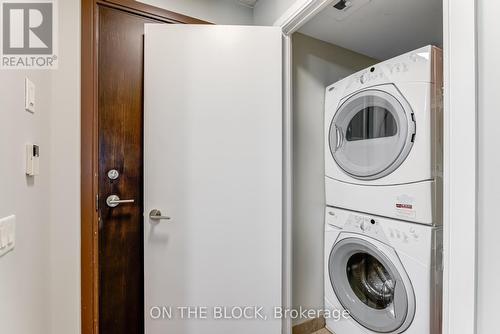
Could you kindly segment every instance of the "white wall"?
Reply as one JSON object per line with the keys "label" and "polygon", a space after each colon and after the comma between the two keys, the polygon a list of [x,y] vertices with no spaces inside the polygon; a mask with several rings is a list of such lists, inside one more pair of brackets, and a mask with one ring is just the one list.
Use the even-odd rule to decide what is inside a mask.
{"label": "white wall", "polygon": [[477,312],[478,334],[498,333],[498,308],[500,297],[500,290],[498,286],[500,275],[499,244],[500,226],[497,208],[500,197],[500,180],[499,176],[500,166],[500,151],[498,135],[498,130],[500,123],[500,115],[498,99],[500,68],[497,63],[500,58],[500,31],[498,27],[498,18],[500,14],[500,3],[494,1],[478,0],[478,33],[479,43],[478,47],[479,73],[479,101],[478,134],[479,138],[478,157],[479,188],[478,197],[478,300]]}
{"label": "white wall", "polygon": [[313,308],[323,308],[323,292],[324,214],[325,207],[324,188],[324,109],[325,87],[357,71],[374,64],[376,61],[370,58],[336,46],[296,33],[293,37],[294,108],[293,113],[294,153],[293,244],[293,292],[292,297],[294,307]]}
{"label": "white wall", "polygon": [[[0,143],[0,154],[2,161],[0,168],[0,217],[12,214],[17,214],[17,244],[15,250],[0,259],[0,321],[2,333],[29,334],[57,334],[78,333],[80,328],[80,255],[79,188],[80,152],[79,130],[80,106],[79,93],[80,0],[59,1],[59,60],[59,69],[52,71],[45,70],[31,71],[0,71],[0,132],[2,136]],[[25,144],[30,142],[41,145],[41,175],[28,179],[24,174]],[[29,76],[36,84],[37,113],[33,114],[24,111],[24,76]]]}
{"label": "white wall", "polygon": [[[48,284],[50,263],[49,258],[50,218],[49,198],[51,173],[50,144],[51,73],[47,71],[34,71],[0,70],[0,157],[0,218],[13,214],[17,215],[16,236],[16,249],[0,258],[0,333],[28,334],[48,333],[50,313]],[[41,174],[34,178],[27,178],[25,174],[25,146],[28,142],[40,145],[41,160],[40,165]],[[36,113],[32,114],[24,111],[24,76],[29,76],[37,86]]]}
{"label": "white wall", "polygon": [[201,19],[212,23],[221,24],[227,24],[250,25],[253,21],[253,9],[238,4],[236,0],[138,0],[141,2],[193,17]]}
{"label": "white wall", "polygon": [[303,2],[303,0],[259,0],[256,5],[254,9],[254,21],[253,21],[255,25],[272,25],[279,18],[296,2]]}
{"label": "white wall", "polygon": [[50,217],[51,221],[50,248],[51,261],[50,266],[50,307],[51,311],[50,322],[50,334],[60,334],[79,333],[80,327],[80,43],[80,0],[65,0],[59,2],[59,67],[52,75],[52,105],[50,125],[51,136],[50,141],[51,164],[50,175]]}

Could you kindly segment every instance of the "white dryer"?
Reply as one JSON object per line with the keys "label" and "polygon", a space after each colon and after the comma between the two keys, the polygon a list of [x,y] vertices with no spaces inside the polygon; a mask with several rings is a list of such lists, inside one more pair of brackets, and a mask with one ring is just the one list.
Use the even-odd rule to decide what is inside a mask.
{"label": "white dryer", "polygon": [[442,277],[442,228],[411,223],[402,224],[395,220],[366,215],[344,210],[327,208],[325,231],[325,314],[334,314],[349,313],[346,317],[326,318],[326,327],[336,334],[368,334],[377,333],[434,334],[441,333]]}
{"label": "white dryer", "polygon": [[442,126],[442,85],[442,50],[432,46],[427,46],[373,66],[352,75],[328,87],[326,91],[325,114],[325,153],[326,205],[431,225],[441,223],[442,187]]}

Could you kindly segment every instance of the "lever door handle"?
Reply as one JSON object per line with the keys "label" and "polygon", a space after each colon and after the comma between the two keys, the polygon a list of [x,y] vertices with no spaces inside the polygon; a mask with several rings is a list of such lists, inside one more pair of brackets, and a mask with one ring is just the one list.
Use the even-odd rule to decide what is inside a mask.
{"label": "lever door handle", "polygon": [[162,216],[162,214],[160,210],[155,209],[150,212],[149,217],[152,220],[158,221],[163,220],[171,220],[171,217],[166,216]]}
{"label": "lever door handle", "polygon": [[134,203],[136,201],[132,199],[126,200],[122,200],[116,195],[110,195],[106,200],[107,205],[112,208],[114,208],[122,204]]}

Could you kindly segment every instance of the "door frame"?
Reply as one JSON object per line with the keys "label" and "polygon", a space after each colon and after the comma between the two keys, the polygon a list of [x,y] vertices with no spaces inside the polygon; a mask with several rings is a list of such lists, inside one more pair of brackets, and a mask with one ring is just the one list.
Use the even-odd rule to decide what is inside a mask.
{"label": "door frame", "polygon": [[[443,333],[450,334],[457,333],[472,334],[476,333],[477,247],[477,33],[476,14],[477,0],[443,0],[444,82],[444,168],[443,175],[444,189],[443,214],[444,237],[443,318]],[[298,0],[273,24],[282,28],[284,39],[284,116],[286,128],[285,139],[286,178],[285,183],[287,191],[285,198],[284,247],[283,271],[284,275],[284,307],[291,307],[292,244],[291,227],[292,204],[291,199],[292,143],[291,122],[293,110],[292,71],[292,34],[335,0]],[[291,333],[291,324],[288,320],[284,333]]]}
{"label": "door frame", "polygon": [[81,288],[81,328],[82,334],[99,334],[98,326],[99,306],[98,302],[99,280],[98,245],[99,238],[97,205],[98,183],[98,114],[97,100],[98,96],[97,83],[98,41],[97,6],[105,6],[167,23],[198,24],[211,24],[201,20],[131,0],[81,0],[81,134]]}

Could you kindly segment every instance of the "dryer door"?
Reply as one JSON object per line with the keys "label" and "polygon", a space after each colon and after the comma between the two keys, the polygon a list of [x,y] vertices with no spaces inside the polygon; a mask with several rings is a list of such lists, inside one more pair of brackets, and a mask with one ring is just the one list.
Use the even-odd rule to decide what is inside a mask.
{"label": "dryer door", "polygon": [[371,331],[383,333],[400,333],[406,330],[412,322],[415,311],[415,299],[413,289],[410,281],[395,253],[385,252],[378,246],[361,238],[349,237],[335,244],[329,256],[329,271],[330,281],[337,298],[345,309],[350,312],[350,316],[361,325]]}
{"label": "dryer door", "polygon": [[403,163],[412,148],[416,128],[413,114],[410,106],[393,85],[382,85],[374,89],[370,89],[359,92],[350,97],[340,105],[331,124],[329,140],[331,153],[338,166],[351,176],[357,179],[370,180],[378,179],[391,173]]}

